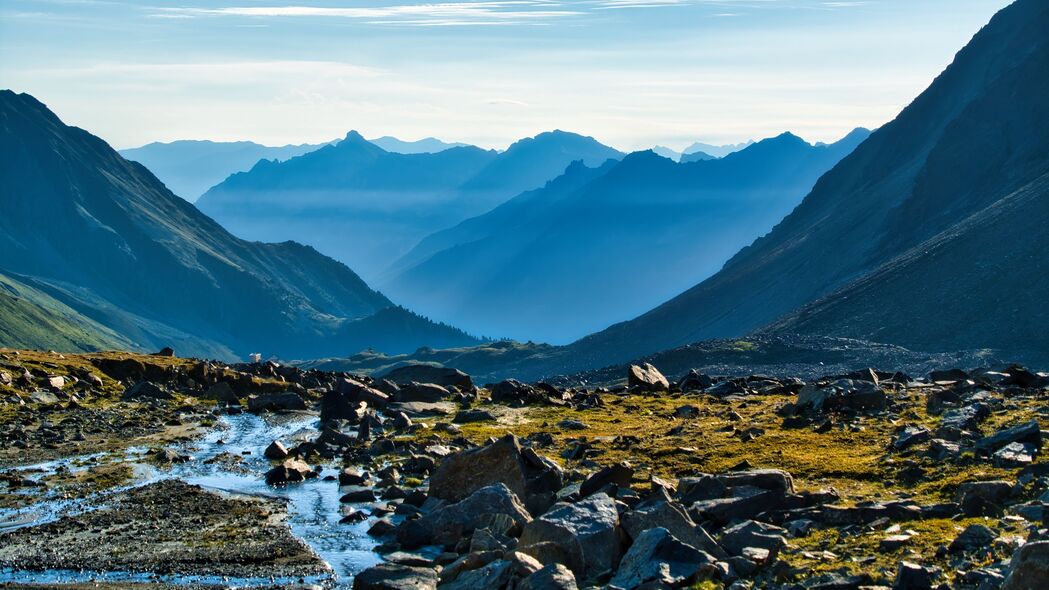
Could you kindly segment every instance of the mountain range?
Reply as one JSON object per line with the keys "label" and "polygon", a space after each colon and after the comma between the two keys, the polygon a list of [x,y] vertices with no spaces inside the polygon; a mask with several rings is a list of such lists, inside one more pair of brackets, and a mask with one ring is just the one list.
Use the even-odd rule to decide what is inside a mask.
{"label": "mountain range", "polygon": [[819,177],[866,138],[869,132],[860,128],[833,145],[816,147],[789,133],[757,143],[724,158],[681,165],[647,150],[593,168],[578,160],[564,174],[541,188],[518,195],[487,213],[429,236],[393,266],[394,277],[380,283],[382,290],[416,310],[478,333],[562,344],[650,308],[715,272],[736,251],[767,231],[795,207]]}
{"label": "mountain range", "polygon": [[196,204],[237,236],[252,240],[277,241],[292,239],[306,243],[344,262],[371,280],[426,235],[487,211],[522,191],[534,189],[562,173],[576,159],[594,166],[623,155],[591,138],[556,130],[516,142],[502,153],[470,146],[453,148],[436,153],[400,154],[384,150],[352,131],[341,142],[283,162],[260,161],[248,172],[235,174],[208,191]]}
{"label": "mountain range", "polygon": [[1049,5],[1037,0],[1020,0],[999,12],[956,56],[952,64],[892,121],[879,129],[819,180],[799,206],[770,232],[732,257],[720,272],[643,315],[580,340],[564,350],[565,367],[608,364],[703,339],[738,336],[758,330],[861,337],[933,351],[990,346],[1015,356],[1049,362],[1049,309],[1045,304],[1049,236],[1043,224],[1049,205],[1049,103],[1044,100],[1049,83]]}
{"label": "mountain range", "polygon": [[309,247],[291,242],[275,244],[241,241],[167,188],[142,165],[124,159],[102,140],[81,129],[67,126],[33,96],[0,90],[0,220],[0,325],[4,326],[4,342],[41,346],[40,332],[50,332],[64,351],[109,347],[151,349],[172,345],[182,353],[238,360],[255,351],[291,358],[353,352],[366,348],[410,351],[422,346],[458,346],[479,341],[448,326],[435,324],[392,304],[386,297],[368,287],[352,270]]}

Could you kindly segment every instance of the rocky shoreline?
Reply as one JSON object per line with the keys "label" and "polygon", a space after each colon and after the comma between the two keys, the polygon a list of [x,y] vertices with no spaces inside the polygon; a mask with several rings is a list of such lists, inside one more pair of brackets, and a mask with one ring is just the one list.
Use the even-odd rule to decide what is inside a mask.
{"label": "rocky shoreline", "polygon": [[[68,355],[4,351],[0,432],[4,436],[3,464],[10,467],[42,458],[84,453],[97,435],[110,452],[152,441],[157,468],[182,460],[174,443],[190,429],[205,430],[224,415],[248,410],[262,415],[315,412],[319,426],[312,438],[262,440],[269,471],[253,475],[277,489],[326,485],[341,496],[340,525],[369,531],[382,562],[377,566],[338,575],[359,589],[488,588],[862,588],[1037,588],[1046,579],[1049,548],[1049,465],[1041,456],[1043,426],[1049,419],[1049,376],[1013,366],[912,375],[868,369],[807,379],[761,376],[711,376],[692,370],[671,381],[650,364],[628,366],[618,386],[590,388],[507,381],[479,386],[464,372],[425,366],[406,366],[379,378],[261,363],[231,366],[168,356]],[[85,514],[0,533],[0,567],[41,570],[79,568],[265,577],[308,576],[323,571],[323,562],[282,523],[281,508],[265,500],[224,496],[174,479],[127,490]],[[40,495],[93,493],[133,481],[135,476],[99,475],[90,487],[76,477],[38,481],[6,468],[0,490],[8,506],[30,505]],[[134,414],[140,427],[106,427]],[[143,548],[122,557],[111,550],[118,546]]]}

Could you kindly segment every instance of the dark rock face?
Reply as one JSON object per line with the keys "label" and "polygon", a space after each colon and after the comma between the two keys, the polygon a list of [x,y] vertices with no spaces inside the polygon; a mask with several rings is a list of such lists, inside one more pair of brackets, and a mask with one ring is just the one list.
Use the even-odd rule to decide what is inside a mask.
{"label": "dark rock face", "polygon": [[480,488],[497,483],[502,483],[521,499],[531,513],[541,513],[553,503],[554,493],[562,487],[562,474],[560,468],[550,460],[542,458],[529,449],[522,449],[517,438],[511,434],[488,446],[464,451],[445,457],[438,466],[431,479],[430,493],[433,497],[449,501],[459,501]]}
{"label": "dark rock face", "polygon": [[1038,590],[1045,587],[1046,582],[1049,578],[1049,541],[1039,541],[1026,544],[1018,550],[1013,557],[1008,577],[1001,586],[1001,590]]}
{"label": "dark rock face", "polygon": [[559,563],[551,563],[522,579],[517,590],[578,590],[575,577],[571,570]]}
{"label": "dark rock face", "polygon": [[614,577],[610,584],[622,588],[636,588],[645,584],[662,584],[672,587],[682,586],[695,579],[707,568],[713,573],[715,558],[677,539],[664,528],[654,528],[645,531],[639,535],[624,556]]}
{"label": "dark rock face", "polygon": [[519,545],[522,549],[534,545],[549,543],[561,549],[570,559],[558,562],[569,565],[578,578],[586,580],[613,569],[621,556],[620,540],[617,532],[619,519],[614,501],[605,494],[596,494],[574,504],[559,504],[525,526],[521,536]]}
{"label": "dark rock face", "polygon": [[657,369],[652,365],[648,363],[644,363],[640,365],[631,365],[628,370],[628,386],[639,389],[643,391],[656,392],[664,392],[669,390],[669,383],[665,376]]}
{"label": "dark rock face", "polygon": [[141,381],[126,390],[123,395],[123,399],[128,400],[169,400],[174,399],[174,395],[170,392],[148,381]]}
{"label": "dark rock face", "polygon": [[502,482],[479,489],[461,501],[434,511],[416,520],[406,522],[398,531],[398,539],[405,548],[413,548],[426,544],[436,543],[454,546],[456,542],[472,533],[483,524],[492,521],[494,515],[502,515],[508,517],[513,527],[519,528],[531,520],[531,516],[515,494]]}

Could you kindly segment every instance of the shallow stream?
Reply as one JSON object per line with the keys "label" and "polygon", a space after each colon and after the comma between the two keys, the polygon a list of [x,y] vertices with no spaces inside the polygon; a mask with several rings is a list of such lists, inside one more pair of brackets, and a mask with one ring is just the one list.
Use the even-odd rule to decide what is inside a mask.
{"label": "shallow stream", "polygon": [[[331,574],[302,581],[330,588],[349,588],[354,574],[381,561],[374,549],[375,543],[366,533],[368,523],[341,524],[341,494],[337,481],[324,481],[324,475],[338,475],[334,466],[315,466],[320,472],[319,478],[283,487],[267,486],[262,475],[272,466],[262,453],[272,440],[282,440],[287,444],[317,436],[315,415],[260,416],[245,413],[220,417],[217,426],[201,439],[173,448],[192,457],[189,461],[162,468],[146,462],[147,448],[131,448],[118,457],[102,454],[86,455],[13,468],[26,478],[38,480],[65,468],[73,472],[116,460],[131,465],[134,476],[133,484],[73,499],[51,494],[23,508],[0,509],[0,531],[41,524],[65,516],[106,506],[108,498],[129,488],[174,478],[215,490],[238,494],[283,498],[287,503],[290,529],[331,566]],[[161,581],[178,584],[222,584],[237,588],[249,588],[278,583],[297,583],[301,579],[241,578],[194,576],[160,576],[148,573],[52,570],[38,571],[0,569],[0,583],[15,582]],[[222,454],[240,457],[241,461],[234,465],[220,459]]]}

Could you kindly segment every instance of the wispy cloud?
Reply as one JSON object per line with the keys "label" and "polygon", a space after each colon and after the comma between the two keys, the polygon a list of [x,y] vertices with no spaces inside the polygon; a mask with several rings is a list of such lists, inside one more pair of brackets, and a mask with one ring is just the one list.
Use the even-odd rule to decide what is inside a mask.
{"label": "wispy cloud", "polygon": [[176,15],[192,17],[219,16],[272,18],[291,17],[338,18],[360,20],[375,24],[427,26],[459,26],[513,24],[524,24],[581,15],[580,11],[566,8],[561,2],[545,0],[506,0],[504,1],[454,2],[426,4],[409,4],[382,6],[332,7],[306,6],[242,6],[211,8],[183,7],[157,8],[156,15]]}

